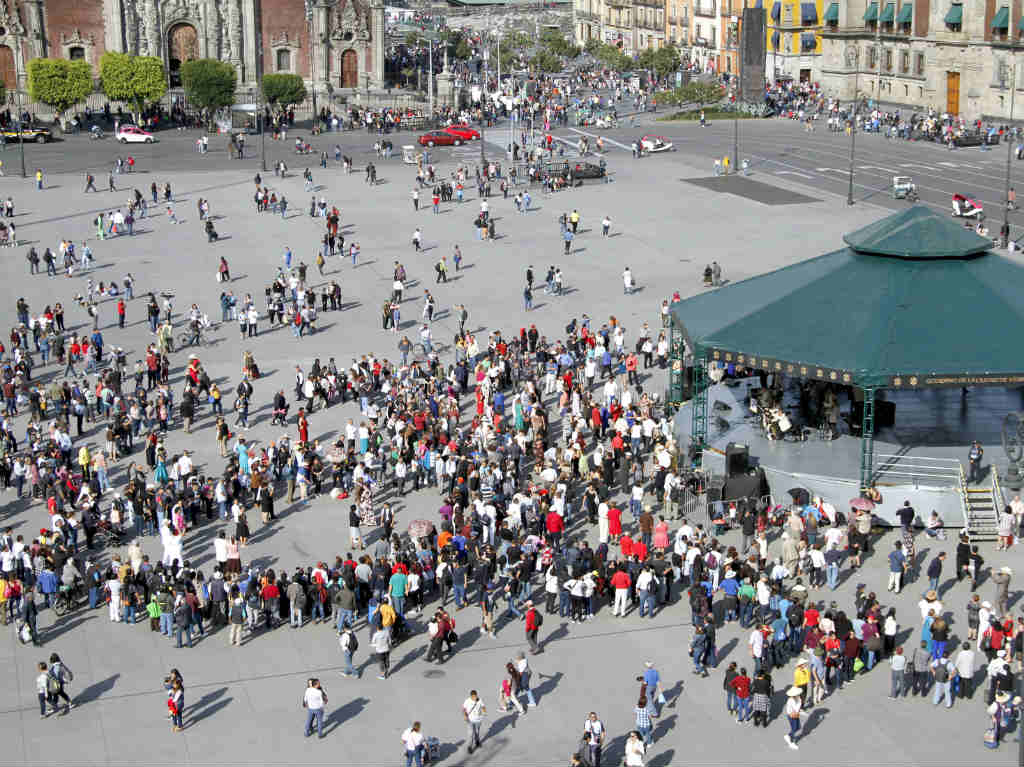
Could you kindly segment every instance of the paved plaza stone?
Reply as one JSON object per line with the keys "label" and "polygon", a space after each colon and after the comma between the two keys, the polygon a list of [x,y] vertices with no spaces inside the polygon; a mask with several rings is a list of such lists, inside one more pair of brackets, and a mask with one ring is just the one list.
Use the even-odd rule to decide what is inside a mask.
{"label": "paved plaza stone", "polygon": [[[452,335],[458,330],[451,306],[465,303],[469,329],[482,339],[498,328],[508,336],[532,324],[551,339],[586,312],[598,326],[613,314],[625,325],[629,344],[643,321],[657,331],[661,300],[702,290],[700,273],[714,259],[734,281],[841,247],[841,235],[877,219],[888,211],[867,203],[848,208],[844,198],[789,178],[760,179],[817,201],[777,206],[686,184],[683,179],[706,178],[710,169],[683,152],[636,161],[614,148],[607,157],[616,180],[547,196],[534,189],[532,211],[518,215],[511,200],[491,197],[491,214],[499,222],[497,242],[478,242],[472,222],[480,203],[444,204],[437,216],[426,202],[414,214],[409,196],[415,174],[400,159],[376,160],[380,184],[367,187],[361,165],[372,158],[366,134],[346,134],[345,151],[356,158],[356,172],[316,168],[316,159],[291,156],[275,145],[271,157],[285,157],[290,175],[282,181],[264,172],[264,182],[289,200],[288,215],[256,214],[253,160],[230,162],[221,151],[204,160],[190,154],[194,134],[168,135],[152,161],[146,147],[133,147],[141,173],[117,178],[148,193],[149,184],[171,182],[178,225],[153,206],[134,235],[96,241],[93,217],[124,202],[128,192],[83,194],[83,168],[92,167],[102,189],[99,156],[62,160],[74,173],[47,175],[43,192],[29,179],[0,180],[1,196],[14,195],[20,247],[5,252],[1,293],[10,325],[20,295],[36,310],[61,300],[69,327],[88,328],[88,319],[73,299],[89,280],[121,280],[130,271],[137,278],[126,329],[118,331],[113,300],[101,304],[100,326],[108,346],[123,346],[132,367],[150,341],[143,300],[150,290],[173,292],[176,317],[195,301],[211,318],[220,319],[217,258],[225,256],[234,281],[228,287],[264,306],[263,294],[288,248],[309,266],[313,285],[322,220],[308,218],[309,196],[300,177],[308,159],[319,195],[339,208],[346,242],[359,242],[362,252],[355,268],[347,258],[328,258],[324,280],[340,281],[345,310],[321,314],[318,333],[297,340],[287,327],[269,331],[264,317],[258,337],[240,340],[237,323],[221,324],[198,354],[230,404],[245,350],[252,350],[264,376],[256,381],[247,437],[265,444],[296,428],[270,427],[271,397],[279,388],[293,401],[293,367],[334,358],[341,368],[368,351],[394,359],[403,333],[416,343],[424,289],[439,302],[433,336],[446,347],[441,359],[451,362]],[[768,729],[739,728],[724,709],[722,674],[730,660],[752,668],[745,631],[732,624],[718,631],[719,665],[706,680],[693,675],[686,648],[693,633],[685,597],[649,619],[614,618],[603,604],[596,618],[580,625],[547,616],[541,631],[545,652],[531,659],[538,705],[524,716],[499,712],[497,690],[505,662],[525,646],[523,623],[500,619],[495,639],[477,629],[478,609],[454,612],[461,640],[444,666],[426,665],[425,621],[413,618],[417,633],[392,652],[392,677],[378,680],[364,623],[359,624],[361,679],[344,679],[334,630],[309,624],[246,637],[241,648],[229,647],[224,629],[183,650],[147,627],[110,622],[105,611],[83,609],[57,620],[49,609],[39,619],[44,648],[20,645],[11,626],[0,645],[0,722],[9,761],[23,764],[404,764],[399,735],[414,719],[441,742],[444,765],[563,765],[577,745],[586,712],[597,711],[608,729],[604,765],[622,764],[625,739],[634,725],[637,682],[648,659],[658,666],[670,701],[657,722],[647,764],[1009,764],[1015,744],[982,748],[982,734],[988,725],[980,693],[947,711],[927,700],[888,701],[889,671],[886,663],[822,703],[808,719],[799,752],[789,751],[780,712],[793,663],[775,674],[774,718]],[[250,513],[251,541],[242,563],[292,570],[348,551],[348,502],[329,498],[289,505],[277,492],[279,519],[269,528]],[[861,583],[897,608],[903,645],[913,648],[920,636],[918,601],[926,585],[919,579],[897,597],[885,592],[890,533],[877,542],[877,552],[860,571],[845,570],[839,591],[811,590],[811,600],[834,600],[851,613],[854,590]],[[75,672],[70,716],[39,720],[35,693],[35,663],[57,651]],[[30,275],[24,256],[29,243],[56,250],[61,238],[89,241],[97,266],[84,275],[50,278]],[[216,475],[222,470],[211,419],[205,406],[190,436],[177,422],[167,438],[168,453],[193,450],[197,469]],[[324,741],[302,738],[305,679],[318,675],[330,699]],[[390,295],[392,263],[402,261],[409,275],[399,335],[381,329],[380,303]],[[3,524],[28,537],[47,523],[46,507],[3,494]],[[479,690],[488,709],[482,749],[468,756],[460,706],[471,688]],[[172,666],[183,673],[186,689],[185,732],[172,733],[167,721],[162,680]],[[335,438],[359,411],[352,402],[310,415],[310,435],[322,442]],[[213,538],[225,526],[207,522],[186,536],[185,557],[209,575],[213,568]],[[396,503],[397,530],[417,518],[436,520],[439,497],[433,489],[408,494]],[[962,639],[967,585],[949,585],[943,600]],[[576,208],[583,217],[571,254],[564,256],[557,217]],[[437,151],[433,161],[446,176],[460,162],[474,164],[477,147]],[[565,272],[565,296],[545,296],[542,277],[552,263]],[[208,245],[195,205],[208,199],[221,241]],[[538,282],[532,311],[524,313],[524,272],[530,264]],[[923,562],[945,549],[953,562],[954,541],[918,543]],[[1008,555],[985,551],[988,563],[1024,569],[1017,547]],[[188,351],[172,355],[172,386],[178,393]],[[448,284],[435,284],[433,264],[445,255],[451,267]],[[630,266],[639,288],[623,296],[622,268]],[[642,385],[660,394],[668,387],[661,370]],[[155,561],[161,554],[158,538],[143,540],[143,549]],[[836,297],[836,322],[857,293]],[[122,459],[110,471],[115,488],[130,460]],[[456,274],[451,253],[459,245],[465,268]],[[98,151],[87,144],[67,142],[65,152]],[[85,441],[99,447],[103,434],[93,425]],[[602,238],[600,220],[610,215],[613,237]],[[424,251],[414,252],[412,232],[421,227]],[[980,592],[988,600],[995,593],[989,580]],[[724,536],[728,545],[739,545],[737,533]]]}

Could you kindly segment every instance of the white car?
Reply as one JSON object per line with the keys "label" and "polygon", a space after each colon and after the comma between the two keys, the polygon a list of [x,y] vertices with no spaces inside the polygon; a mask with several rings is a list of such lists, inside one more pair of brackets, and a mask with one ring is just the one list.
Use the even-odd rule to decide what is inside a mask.
{"label": "white car", "polygon": [[116,135],[117,140],[123,143],[152,143],[156,140],[153,135],[145,131],[134,125],[129,125],[120,126]]}
{"label": "white car", "polygon": [[669,151],[673,149],[673,144],[663,137],[655,135],[644,135],[641,140],[644,151],[654,153],[656,152]]}

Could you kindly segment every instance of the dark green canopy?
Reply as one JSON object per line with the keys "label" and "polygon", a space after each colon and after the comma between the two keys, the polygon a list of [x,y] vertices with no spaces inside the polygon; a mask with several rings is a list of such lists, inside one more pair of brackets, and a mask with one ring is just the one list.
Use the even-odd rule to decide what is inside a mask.
{"label": "dark green canopy", "polygon": [[917,205],[845,236],[848,247],[672,304],[673,321],[700,356],[727,363],[865,387],[914,388],[976,384],[1024,385],[1024,345],[1019,332],[1024,315],[1024,266],[991,251],[991,243],[945,215]]}

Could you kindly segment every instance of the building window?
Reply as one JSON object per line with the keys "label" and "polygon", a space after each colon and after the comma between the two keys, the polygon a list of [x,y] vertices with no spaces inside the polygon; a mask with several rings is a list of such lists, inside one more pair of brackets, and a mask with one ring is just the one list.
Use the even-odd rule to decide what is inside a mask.
{"label": "building window", "polygon": [[892,50],[884,50],[884,67],[886,71],[892,71],[893,67],[893,54]]}
{"label": "building window", "polygon": [[790,4],[785,4],[783,7],[783,23],[787,25],[793,25],[793,6]]}
{"label": "building window", "polygon": [[291,51],[287,49],[279,49],[276,53],[276,70],[279,72],[291,72]]}
{"label": "building window", "polygon": [[915,75],[920,76],[924,76],[925,66],[925,55],[922,53],[917,53],[915,57],[915,64],[914,71]]}
{"label": "building window", "polygon": [[910,54],[906,51],[902,51],[900,57],[900,72],[904,74],[908,73],[910,69]]}
{"label": "building window", "polygon": [[876,48],[872,46],[868,50],[868,68],[872,70],[876,69],[878,61],[878,53]]}
{"label": "building window", "polygon": [[80,46],[75,46],[68,49],[68,58],[73,61],[85,60],[85,48]]}

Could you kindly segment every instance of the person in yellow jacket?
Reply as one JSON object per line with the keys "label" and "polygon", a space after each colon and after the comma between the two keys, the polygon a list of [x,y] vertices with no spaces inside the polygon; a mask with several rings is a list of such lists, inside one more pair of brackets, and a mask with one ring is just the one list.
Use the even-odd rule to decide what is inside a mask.
{"label": "person in yellow jacket", "polygon": [[808,659],[802,658],[797,661],[794,671],[794,678],[793,685],[801,689],[801,706],[807,701],[807,693],[810,688],[811,674]]}
{"label": "person in yellow jacket", "polygon": [[393,626],[396,620],[396,613],[393,607],[388,602],[384,602],[378,608],[381,618],[381,624],[385,629]]}
{"label": "person in yellow jacket", "polygon": [[82,470],[84,481],[88,481],[90,477],[90,469],[92,461],[90,451],[86,445],[82,445],[78,453],[78,462]]}

